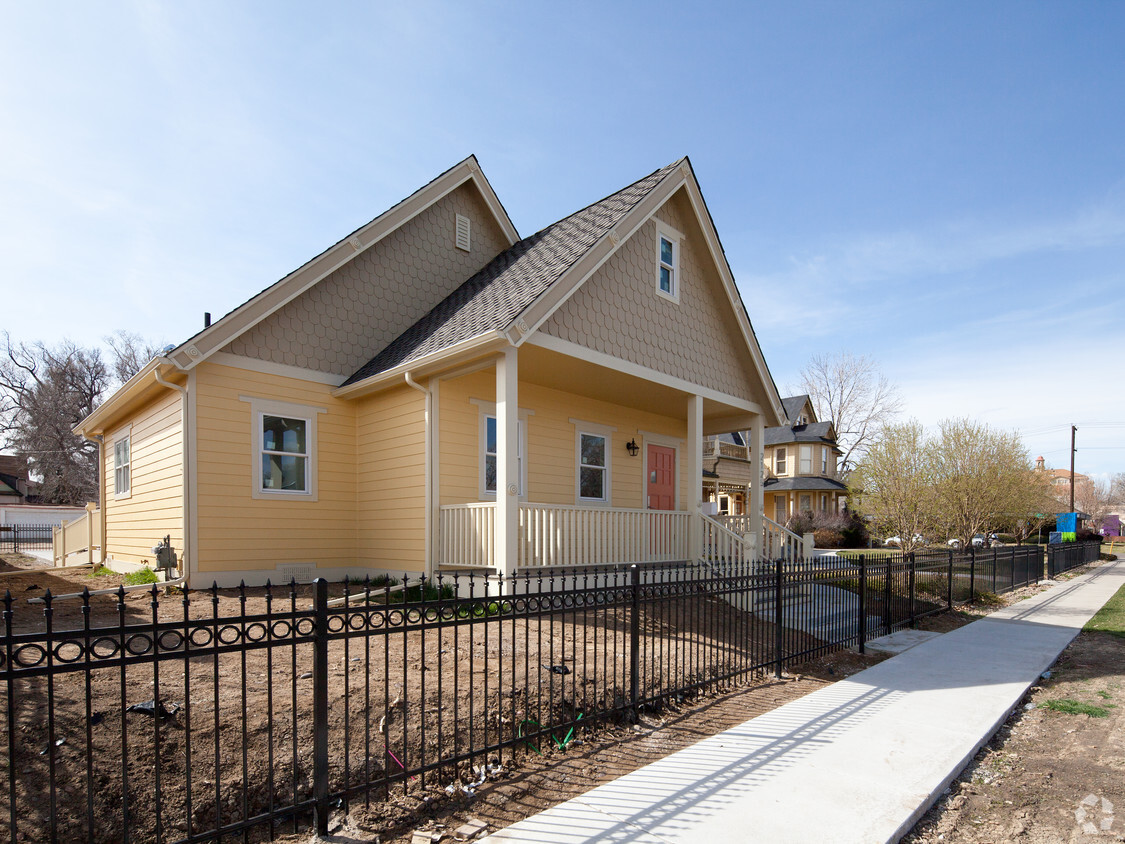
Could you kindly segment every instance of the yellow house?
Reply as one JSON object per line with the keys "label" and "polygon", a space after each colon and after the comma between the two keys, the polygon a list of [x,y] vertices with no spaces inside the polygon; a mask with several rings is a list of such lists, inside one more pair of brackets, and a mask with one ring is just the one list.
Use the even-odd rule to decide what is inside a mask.
{"label": "yellow house", "polygon": [[[102,443],[103,552],[111,564],[152,561],[152,545],[169,533],[191,586],[370,574],[481,569],[505,574],[540,567],[698,559],[722,531],[702,513],[700,484],[704,436],[781,425],[784,412],[688,159],[676,162],[522,240],[472,156],[197,334],[152,361],[75,429]],[[761,481],[747,493],[761,522]]]}
{"label": "yellow house", "polygon": [[800,395],[782,399],[789,424],[766,429],[764,438],[765,468],[765,514],[779,524],[785,524],[789,518],[803,512],[841,512],[846,501],[847,487],[837,476],[837,459],[842,453],[837,445],[835,429],[831,421],[818,421],[809,396]]}

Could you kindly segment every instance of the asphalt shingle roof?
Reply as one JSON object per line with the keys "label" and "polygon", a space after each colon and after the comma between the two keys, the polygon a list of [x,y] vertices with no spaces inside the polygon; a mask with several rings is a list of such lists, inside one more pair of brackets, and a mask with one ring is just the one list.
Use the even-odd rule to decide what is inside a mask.
{"label": "asphalt shingle roof", "polygon": [[810,399],[808,394],[782,398],[782,403],[786,414],[791,423],[794,421],[806,402]]}
{"label": "asphalt shingle roof", "polygon": [[349,377],[345,384],[351,384],[479,335],[508,327],[514,318],[546,291],[682,162],[678,161],[520,241],[499,255]]}
{"label": "asphalt shingle roof", "polygon": [[772,492],[784,491],[817,490],[841,491],[847,488],[843,483],[832,479],[820,477],[795,477],[797,478],[767,479],[763,485],[765,491]]}
{"label": "asphalt shingle roof", "polygon": [[804,426],[792,427],[774,427],[766,428],[764,432],[764,442],[766,446],[797,442],[823,443],[836,446],[835,439],[831,437],[831,422],[815,422]]}

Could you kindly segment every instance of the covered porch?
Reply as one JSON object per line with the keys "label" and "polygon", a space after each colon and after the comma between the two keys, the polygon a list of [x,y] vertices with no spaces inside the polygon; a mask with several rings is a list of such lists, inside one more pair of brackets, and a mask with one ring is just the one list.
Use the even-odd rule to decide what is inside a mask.
{"label": "covered porch", "polygon": [[[703,559],[721,549],[723,554],[752,557],[762,541],[762,478],[743,487],[747,497],[746,531],[739,533],[704,515],[702,485],[704,438],[710,434],[750,430],[752,442],[761,443],[766,420],[757,404],[696,385],[584,349],[581,358],[548,339],[508,348],[473,370],[432,378],[427,386],[431,397],[428,452],[431,456],[429,570],[488,569],[504,575],[531,568],[641,564]],[[477,460],[467,460],[464,451],[476,441]]]}

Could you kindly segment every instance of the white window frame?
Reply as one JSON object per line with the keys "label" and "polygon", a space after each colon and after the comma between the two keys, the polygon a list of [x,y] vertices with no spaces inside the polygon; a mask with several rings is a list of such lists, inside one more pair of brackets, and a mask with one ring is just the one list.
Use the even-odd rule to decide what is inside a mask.
{"label": "white window frame", "polygon": [[781,476],[787,474],[787,447],[778,447],[774,452],[774,471],[777,476]]}
{"label": "white window frame", "polygon": [[803,475],[812,475],[813,467],[812,445],[800,445],[798,448],[798,474]]}
{"label": "white window frame", "polygon": [[[682,284],[681,273],[681,242],[683,238],[682,234],[663,223],[657,223],[655,289],[658,296],[678,304],[680,300]],[[662,240],[668,241],[672,247],[672,264],[667,264],[663,259]],[[661,285],[661,271],[664,267],[669,269],[671,291],[664,291]]]}
{"label": "white window frame", "polygon": [[[113,434],[112,438],[114,475],[114,499],[127,499],[131,497],[132,487],[132,474],[131,467],[132,461],[131,424]],[[123,444],[128,452],[127,459],[122,466],[118,464],[118,447]],[[121,471],[124,470],[125,482],[123,488],[119,481]]]}
{"label": "white window frame", "polygon": [[[614,447],[613,435],[617,428],[597,423],[571,418],[570,422],[575,428],[575,504],[596,505],[609,505],[612,498],[612,470]],[[605,442],[605,466],[601,467],[604,473],[603,497],[597,498],[585,497],[581,496],[581,471],[584,466],[582,459],[581,441],[583,435],[601,437]]]}
{"label": "white window frame", "polygon": [[[327,412],[326,408],[256,397],[240,396],[240,400],[248,402],[251,406],[251,417],[253,429],[251,433],[251,495],[253,499],[318,501],[318,415]],[[266,488],[262,485],[263,426],[266,415],[301,420],[306,423],[305,459],[306,463],[306,490],[282,490]]]}
{"label": "white window frame", "polygon": [[824,477],[828,475],[828,458],[829,450],[826,446],[821,448],[821,473]]}
{"label": "white window frame", "polygon": [[[488,418],[497,419],[496,403],[471,397],[470,402],[478,407],[478,495],[481,500],[496,500],[496,490],[486,490],[487,424]],[[521,408],[518,411],[517,434],[518,491],[519,500],[527,500],[527,441],[528,419],[535,412]]]}
{"label": "white window frame", "polygon": [[729,515],[732,511],[732,497],[727,494],[721,494],[718,496],[717,507],[718,514],[723,515]]}

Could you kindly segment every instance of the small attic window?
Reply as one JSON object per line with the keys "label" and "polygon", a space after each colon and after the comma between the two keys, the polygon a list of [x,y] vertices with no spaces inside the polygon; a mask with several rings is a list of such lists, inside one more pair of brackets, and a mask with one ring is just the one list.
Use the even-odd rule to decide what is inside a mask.
{"label": "small attic window", "polygon": [[455,244],[457,248],[466,251],[471,251],[471,222],[469,218],[460,214],[456,214],[456,225]]}

